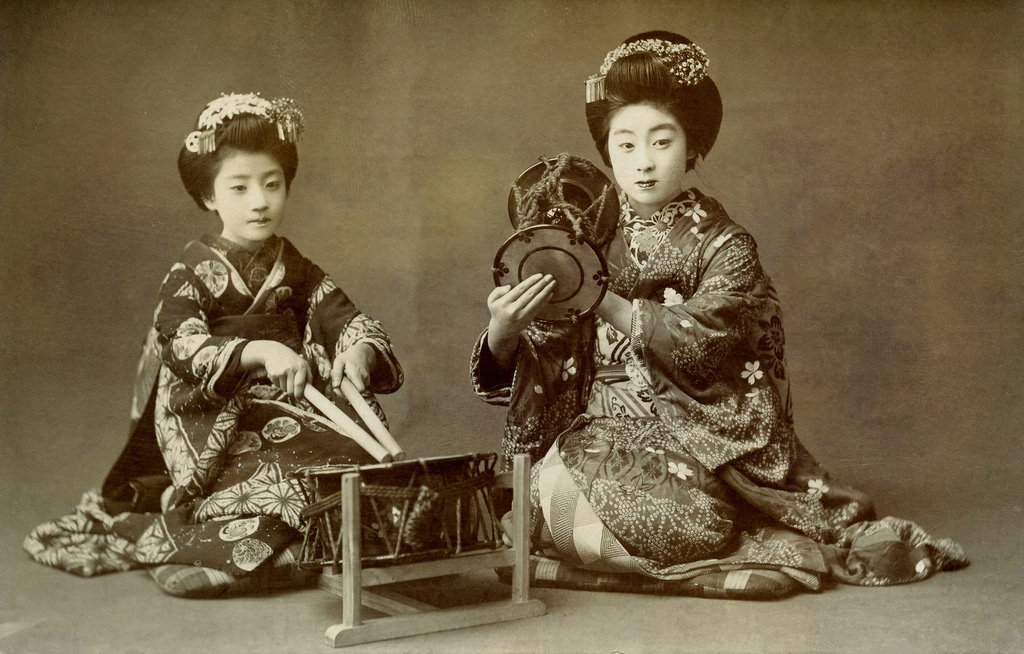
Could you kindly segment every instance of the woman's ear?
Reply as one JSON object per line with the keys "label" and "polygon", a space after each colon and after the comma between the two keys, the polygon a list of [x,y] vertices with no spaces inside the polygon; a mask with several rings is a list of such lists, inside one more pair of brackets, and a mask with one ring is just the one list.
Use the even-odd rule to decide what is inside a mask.
{"label": "woman's ear", "polygon": [[204,198],[204,203],[208,211],[216,211],[216,203],[214,198]]}
{"label": "woman's ear", "polygon": [[688,146],[686,155],[687,161],[691,163],[691,165],[695,163],[699,153],[698,154],[697,150]]}

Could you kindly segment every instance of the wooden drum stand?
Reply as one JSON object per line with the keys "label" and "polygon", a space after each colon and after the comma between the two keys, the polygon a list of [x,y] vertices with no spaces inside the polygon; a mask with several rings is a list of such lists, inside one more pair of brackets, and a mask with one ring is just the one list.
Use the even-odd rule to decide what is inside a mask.
{"label": "wooden drum stand", "polygon": [[[343,598],[342,621],[326,629],[325,640],[328,645],[338,647],[538,616],[547,612],[543,601],[529,597],[529,487],[530,463],[528,455],[516,455],[509,485],[508,474],[497,476],[496,487],[511,487],[513,494],[511,548],[498,544],[496,548],[458,552],[445,558],[375,567],[364,567],[361,516],[361,489],[364,483],[359,468],[343,472],[340,479],[341,507],[340,532],[334,538],[341,541],[341,566],[324,564],[319,584],[321,588]],[[479,568],[495,568],[513,565],[511,598],[507,600],[440,609],[385,588],[389,584],[456,574]],[[384,617],[363,620],[362,606],[386,613]]]}

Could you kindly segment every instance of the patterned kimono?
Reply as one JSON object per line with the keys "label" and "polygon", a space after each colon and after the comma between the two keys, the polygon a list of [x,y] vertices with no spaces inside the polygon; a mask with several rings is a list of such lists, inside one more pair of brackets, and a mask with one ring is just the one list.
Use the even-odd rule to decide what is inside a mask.
{"label": "patterned kimono", "polygon": [[949,540],[934,540],[912,523],[890,517],[875,521],[872,503],[862,493],[833,481],[805,450],[794,432],[781,311],[772,283],[761,267],[753,238],[729,218],[717,201],[692,188],[645,221],[623,199],[618,232],[607,253],[611,278],[609,290],[632,302],[631,331],[624,335],[597,317],[574,324],[534,322],[521,336],[514,370],[502,371],[486,349],[486,331],[473,349],[472,375],[475,392],[488,402],[509,405],[502,454],[529,453],[534,461],[532,491],[536,583],[567,587],[759,598],[787,594],[801,587],[819,589],[826,578],[867,585],[904,583],[967,564],[963,549]]}
{"label": "patterned kimono", "polygon": [[[188,244],[163,281],[153,327],[144,344],[135,386],[130,440],[104,482],[102,493],[88,492],[75,514],[40,526],[26,541],[25,547],[39,561],[85,575],[149,564],[180,564],[215,569],[236,577],[251,572],[295,540],[305,502],[302,487],[288,474],[305,465],[373,463],[369,455],[315,412],[307,402],[291,399],[260,374],[243,371],[240,364],[241,351],[250,340],[275,340],[290,346],[308,362],[316,389],[327,391],[333,359],[356,343],[369,343],[377,353],[377,366],[371,373],[370,392],[389,393],[400,387],[404,376],[381,324],[361,313],[321,269],[303,257],[286,238],[271,237],[252,252],[220,237],[207,236]],[[360,418],[342,398],[335,401],[358,423]],[[383,421],[379,404],[367,397]]]}

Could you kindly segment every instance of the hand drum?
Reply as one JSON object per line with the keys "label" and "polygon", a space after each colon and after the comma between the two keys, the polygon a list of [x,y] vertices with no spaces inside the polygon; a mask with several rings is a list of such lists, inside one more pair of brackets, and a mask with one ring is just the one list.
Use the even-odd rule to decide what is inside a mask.
{"label": "hand drum", "polygon": [[555,158],[540,161],[523,172],[512,185],[508,203],[509,216],[516,233],[507,239],[496,254],[493,268],[495,284],[514,286],[535,273],[551,274],[556,281],[553,297],[537,316],[541,321],[575,321],[593,311],[600,303],[606,291],[608,270],[599,248],[614,234],[618,218],[618,202],[610,180],[589,161],[564,153]]}
{"label": "hand drum", "polygon": [[576,320],[594,310],[600,303],[606,291],[608,272],[602,256],[594,247],[565,227],[553,225],[536,225],[514,233],[498,250],[493,267],[495,286],[515,285],[536,273],[551,274],[555,279],[555,289],[551,300],[537,315],[538,319],[549,321]]}

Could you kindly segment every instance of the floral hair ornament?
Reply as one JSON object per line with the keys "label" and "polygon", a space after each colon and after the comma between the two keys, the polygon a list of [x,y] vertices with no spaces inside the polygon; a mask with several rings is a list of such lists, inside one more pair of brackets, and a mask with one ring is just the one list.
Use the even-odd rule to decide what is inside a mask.
{"label": "floral hair ornament", "polygon": [[692,43],[681,44],[659,39],[644,39],[620,45],[607,54],[598,74],[592,76],[586,80],[586,103],[605,99],[605,77],[613,64],[626,56],[644,52],[652,54],[665,65],[682,86],[695,86],[705,79],[709,64],[708,56],[703,49]]}
{"label": "floral hair ornament", "polygon": [[294,144],[303,130],[303,117],[295,101],[290,98],[280,98],[273,100],[263,99],[258,93],[238,94],[223,94],[208,104],[199,117],[196,131],[190,132],[183,143],[188,151],[198,154],[209,154],[216,150],[216,130],[226,121],[238,115],[247,114],[259,116],[267,119],[276,125],[280,140]]}

